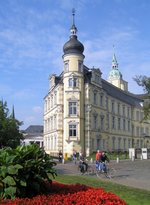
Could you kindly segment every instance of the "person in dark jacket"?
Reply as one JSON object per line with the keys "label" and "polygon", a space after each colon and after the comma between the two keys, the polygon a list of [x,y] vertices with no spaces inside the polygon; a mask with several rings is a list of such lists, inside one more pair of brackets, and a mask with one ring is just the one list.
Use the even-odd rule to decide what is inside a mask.
{"label": "person in dark jacket", "polygon": [[60,150],[58,156],[59,154],[59,162],[62,163],[63,155],[61,151]]}
{"label": "person in dark jacket", "polygon": [[79,156],[79,165],[81,173],[83,173],[87,171],[88,165],[86,162],[86,160],[84,154],[81,152]]}
{"label": "person in dark jacket", "polygon": [[108,162],[109,164],[109,159],[104,151],[103,153],[102,151],[101,160],[102,166],[101,164],[102,171],[104,171],[105,173],[106,169],[106,164],[104,163]]}

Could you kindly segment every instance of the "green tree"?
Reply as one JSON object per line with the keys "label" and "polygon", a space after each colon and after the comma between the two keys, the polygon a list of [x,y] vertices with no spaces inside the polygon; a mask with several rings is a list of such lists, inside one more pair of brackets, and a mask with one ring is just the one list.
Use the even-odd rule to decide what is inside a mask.
{"label": "green tree", "polygon": [[9,110],[7,106],[7,102],[0,101],[0,148],[5,147],[10,147],[14,148],[18,146],[20,144],[20,140],[24,138],[23,137],[22,133],[19,132],[19,126],[22,125],[22,122],[19,122],[16,118],[15,120],[14,109],[13,110],[12,114],[9,114]]}
{"label": "green tree", "polygon": [[41,148],[36,144],[31,144],[33,145],[21,146],[17,146],[17,148],[13,149],[9,147],[4,148],[0,150],[0,198],[10,198],[12,199],[16,197],[32,197],[39,194],[46,194],[51,190],[52,176],[54,179],[56,175],[57,176],[56,170],[53,168],[56,164],[50,156],[45,152],[43,148]]}
{"label": "green tree", "polygon": [[144,101],[144,109],[143,107],[144,111],[144,120],[149,120],[150,118],[150,77],[139,75],[140,76],[135,76],[137,77],[133,78],[137,83],[139,86],[142,86],[145,92],[145,96],[144,94],[142,98]]}

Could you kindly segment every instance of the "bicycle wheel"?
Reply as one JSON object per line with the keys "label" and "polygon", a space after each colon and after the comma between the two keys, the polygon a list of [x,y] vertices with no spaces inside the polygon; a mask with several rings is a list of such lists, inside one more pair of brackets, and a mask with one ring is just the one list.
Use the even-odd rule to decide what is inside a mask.
{"label": "bicycle wheel", "polygon": [[102,178],[104,175],[105,174],[101,171],[103,170],[96,170],[96,174],[98,178]]}
{"label": "bicycle wheel", "polygon": [[87,172],[88,175],[93,175],[94,173],[94,168],[92,166],[88,165]]}
{"label": "bicycle wheel", "polygon": [[110,167],[108,167],[105,173],[105,176],[110,179],[114,177],[116,172],[116,170],[114,168]]}

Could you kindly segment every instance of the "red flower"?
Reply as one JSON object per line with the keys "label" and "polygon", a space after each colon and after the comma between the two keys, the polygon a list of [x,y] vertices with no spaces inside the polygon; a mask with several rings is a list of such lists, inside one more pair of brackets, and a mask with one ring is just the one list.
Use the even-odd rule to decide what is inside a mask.
{"label": "red flower", "polygon": [[119,197],[114,194],[110,192],[105,192],[103,189],[99,188],[94,188],[83,185],[78,184],[74,185],[67,185],[54,182],[53,183],[52,185],[48,185],[51,191],[48,195],[39,195],[31,199],[26,199],[28,198],[22,199],[17,198],[14,200],[0,200],[0,204],[3,205],[126,205],[125,201],[121,200]]}

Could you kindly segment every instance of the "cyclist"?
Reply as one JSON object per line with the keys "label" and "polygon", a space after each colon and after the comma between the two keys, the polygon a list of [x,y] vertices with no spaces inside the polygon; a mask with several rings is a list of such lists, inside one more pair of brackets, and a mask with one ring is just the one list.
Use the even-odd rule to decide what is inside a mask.
{"label": "cyclist", "polygon": [[97,150],[96,157],[96,169],[101,170],[101,160],[102,152],[99,150]]}
{"label": "cyclist", "polygon": [[103,172],[106,172],[106,164],[104,163],[108,162],[109,164],[109,159],[104,151],[102,152],[101,161],[101,168]]}
{"label": "cyclist", "polygon": [[79,167],[81,172],[83,173],[87,171],[88,165],[85,161],[85,158],[83,153],[81,152],[79,156]]}

